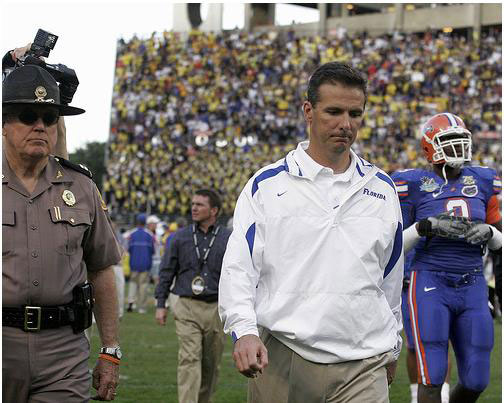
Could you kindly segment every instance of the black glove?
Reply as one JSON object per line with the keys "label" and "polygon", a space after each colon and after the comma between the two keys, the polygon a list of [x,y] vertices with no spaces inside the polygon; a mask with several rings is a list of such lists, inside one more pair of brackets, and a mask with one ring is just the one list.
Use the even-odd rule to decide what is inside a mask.
{"label": "black glove", "polygon": [[418,232],[420,236],[425,236],[429,237],[438,236],[453,239],[460,239],[464,238],[466,233],[471,227],[471,223],[468,218],[459,216],[450,215],[450,213],[444,213],[434,217],[429,217],[429,218],[420,220],[418,224]]}

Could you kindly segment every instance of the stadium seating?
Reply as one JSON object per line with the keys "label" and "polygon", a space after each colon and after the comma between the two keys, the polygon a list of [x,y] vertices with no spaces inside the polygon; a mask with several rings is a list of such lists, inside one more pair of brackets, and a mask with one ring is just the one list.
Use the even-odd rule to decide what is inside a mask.
{"label": "stadium seating", "polygon": [[364,124],[353,150],[389,172],[401,168],[422,166],[425,162],[419,151],[418,128],[429,115],[448,110],[462,117],[474,134],[474,161],[501,171],[501,34],[484,36],[478,44],[463,37],[439,33],[385,35],[373,38],[364,33],[351,37],[298,37],[292,32],[249,33],[238,31],[216,34],[193,31],[185,37],[174,32],[155,33],[149,38],[118,42],[107,166],[104,191],[113,215],[149,210],[162,216],[187,215],[190,211],[190,200],[194,188],[209,187],[218,189],[222,195],[224,215],[231,215],[240,191],[248,179],[258,168],[281,158],[307,136],[301,108],[309,75],[318,64],[333,60],[345,61],[366,72],[369,82],[369,93]]}

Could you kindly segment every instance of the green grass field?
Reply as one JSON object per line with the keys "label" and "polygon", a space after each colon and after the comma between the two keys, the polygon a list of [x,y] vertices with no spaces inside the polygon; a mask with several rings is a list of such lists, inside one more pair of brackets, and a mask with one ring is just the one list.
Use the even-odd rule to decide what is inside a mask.
{"label": "green grass field", "polygon": [[[124,356],[121,364],[120,381],[118,392],[115,402],[124,403],[153,403],[157,402],[170,403],[178,403],[177,396],[176,378],[177,358],[177,339],[173,320],[170,316],[166,327],[161,327],[155,322],[153,306],[147,314],[125,313],[120,326],[120,334],[121,346]],[[221,364],[221,373],[214,403],[239,403],[246,402],[247,379],[236,371],[231,355],[232,345],[229,337]],[[502,401],[501,372],[501,323],[495,321],[495,345],[492,355],[491,382],[489,386],[480,398],[478,402],[496,403]],[[403,348],[396,378],[391,388],[390,399],[392,403],[409,403],[409,382],[407,376],[405,362],[405,352]],[[95,359],[98,355],[99,341],[96,329],[92,331],[92,350],[90,364],[94,365]],[[451,384],[455,386],[457,378],[456,366],[452,369]]]}

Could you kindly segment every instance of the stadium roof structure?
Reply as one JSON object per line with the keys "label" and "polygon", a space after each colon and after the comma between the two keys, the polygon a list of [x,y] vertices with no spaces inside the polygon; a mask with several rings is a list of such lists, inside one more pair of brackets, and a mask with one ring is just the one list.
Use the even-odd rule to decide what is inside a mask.
{"label": "stadium roof structure", "polygon": [[[344,29],[350,34],[366,30],[371,35],[379,35],[396,31],[405,32],[424,32],[428,30],[442,30],[450,32],[462,29],[470,29],[476,39],[484,26],[502,26],[502,4],[498,3],[347,3],[287,3],[293,5],[319,10],[319,18],[317,22],[285,25],[281,26],[275,25],[276,3],[245,3],[245,16],[244,31],[255,31],[292,29],[297,32],[307,35],[337,35],[338,30]],[[201,3],[193,3],[181,4],[174,4],[174,31],[187,32],[194,27],[204,31],[222,32],[223,3],[208,3],[209,10],[206,17],[203,21],[200,9]]]}

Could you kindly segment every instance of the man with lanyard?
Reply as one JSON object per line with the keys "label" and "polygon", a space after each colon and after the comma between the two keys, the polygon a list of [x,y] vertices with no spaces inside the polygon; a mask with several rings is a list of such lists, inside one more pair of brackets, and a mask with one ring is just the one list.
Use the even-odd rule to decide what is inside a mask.
{"label": "man with lanyard", "polygon": [[[157,302],[156,319],[161,326],[166,324],[167,311],[165,307],[166,299],[170,293],[170,306],[173,312],[179,344],[178,369],[177,373],[178,395],[179,402],[187,403],[210,402],[216,386],[223,348],[224,334],[217,310],[218,287],[224,253],[231,232],[223,226],[216,225],[217,217],[221,207],[221,200],[215,191],[203,189],[196,191],[192,199],[192,218],[194,223],[181,229],[175,233],[163,256],[160,267],[160,278],[155,295]],[[176,283],[171,291],[171,286],[176,277]]]}

